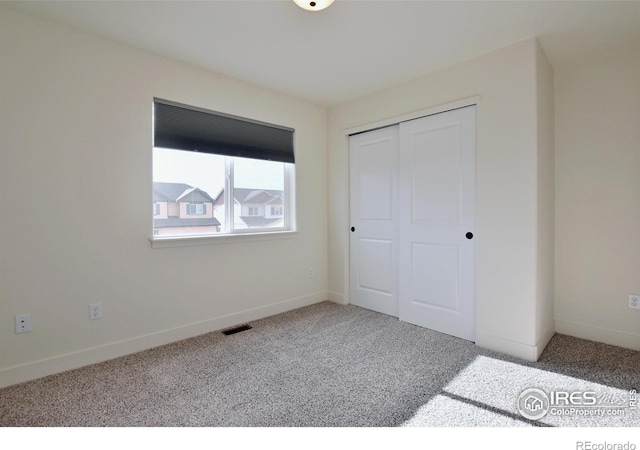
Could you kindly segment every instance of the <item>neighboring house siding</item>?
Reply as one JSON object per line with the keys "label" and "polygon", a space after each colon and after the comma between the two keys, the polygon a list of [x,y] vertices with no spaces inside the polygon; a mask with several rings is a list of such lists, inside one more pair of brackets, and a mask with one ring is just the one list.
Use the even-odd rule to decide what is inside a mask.
{"label": "neighboring house siding", "polygon": [[246,223],[241,219],[243,206],[236,200],[234,203],[234,228],[237,229],[247,229],[248,227]]}
{"label": "neighboring house siding", "polygon": [[179,211],[178,204],[174,202],[170,202],[168,205],[168,217],[179,217]]}
{"label": "neighboring house siding", "polygon": [[[284,228],[284,192],[279,190],[236,188],[234,191],[234,229],[261,228]],[[216,209],[215,216],[224,224],[224,189],[218,193],[215,203]],[[272,207],[277,209],[272,211]]]}
{"label": "neighboring house siding", "polygon": [[[206,192],[194,187],[181,183],[154,182],[154,200],[160,207],[159,214],[154,216],[154,236],[194,234],[208,234],[220,232],[220,223],[214,214],[214,200]],[[189,214],[189,204],[204,208],[203,214]]]}
{"label": "neighboring house siding", "polygon": [[168,217],[168,206],[167,202],[155,202],[158,206],[159,210],[159,214],[154,216],[154,219],[167,219]]}

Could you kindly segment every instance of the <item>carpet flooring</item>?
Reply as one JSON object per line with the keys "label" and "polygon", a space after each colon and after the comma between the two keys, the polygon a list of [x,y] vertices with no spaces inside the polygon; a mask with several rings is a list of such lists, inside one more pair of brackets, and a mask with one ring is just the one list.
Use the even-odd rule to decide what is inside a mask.
{"label": "carpet flooring", "polygon": [[[0,389],[0,426],[9,427],[306,427],[494,426],[637,427],[640,423],[640,410],[629,406],[633,389],[640,390],[640,352],[628,350],[556,334],[537,363],[530,363],[482,349],[470,342],[425,329],[362,308],[325,302],[250,323],[252,329],[229,336],[216,332],[71,371]],[[544,391],[593,392],[603,416],[582,413],[550,414],[536,421],[524,418],[517,410],[519,394],[532,386]]]}

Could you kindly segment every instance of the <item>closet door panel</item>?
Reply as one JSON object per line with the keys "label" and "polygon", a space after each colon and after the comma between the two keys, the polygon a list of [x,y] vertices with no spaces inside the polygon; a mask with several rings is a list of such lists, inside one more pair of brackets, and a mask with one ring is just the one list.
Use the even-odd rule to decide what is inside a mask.
{"label": "closet door panel", "polygon": [[394,126],[356,135],[350,137],[350,228],[350,303],[394,316],[398,317],[397,276],[398,261],[397,256],[397,183],[398,127]]}
{"label": "closet door panel", "polygon": [[400,181],[399,198],[399,319],[469,340],[475,340],[475,239],[475,164],[476,146],[475,107],[468,107],[401,123],[400,128],[399,177]]}

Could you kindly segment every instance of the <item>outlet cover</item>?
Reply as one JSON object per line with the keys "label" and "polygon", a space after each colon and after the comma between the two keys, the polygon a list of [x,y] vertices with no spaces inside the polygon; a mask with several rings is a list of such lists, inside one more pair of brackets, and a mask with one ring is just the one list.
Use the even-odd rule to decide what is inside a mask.
{"label": "outlet cover", "polygon": [[15,315],[15,333],[25,333],[31,331],[31,320],[29,314],[25,314],[21,315]]}
{"label": "outlet cover", "polygon": [[630,294],[628,297],[628,307],[632,309],[639,309],[640,311],[640,295]]}
{"label": "outlet cover", "polygon": [[100,303],[96,303],[94,304],[90,304],[89,307],[89,318],[90,320],[94,320],[101,319],[102,317],[102,304]]}

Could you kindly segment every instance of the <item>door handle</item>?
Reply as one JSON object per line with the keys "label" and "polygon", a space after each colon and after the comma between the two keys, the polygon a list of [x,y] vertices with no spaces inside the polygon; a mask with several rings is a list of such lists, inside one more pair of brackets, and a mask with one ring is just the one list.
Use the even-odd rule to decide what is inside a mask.
{"label": "door handle", "polygon": [[355,227],[351,227],[351,232],[355,232]]}
{"label": "door handle", "polygon": [[473,235],[474,237],[473,233],[469,232],[467,232],[465,236],[466,238],[470,240],[473,239]]}

